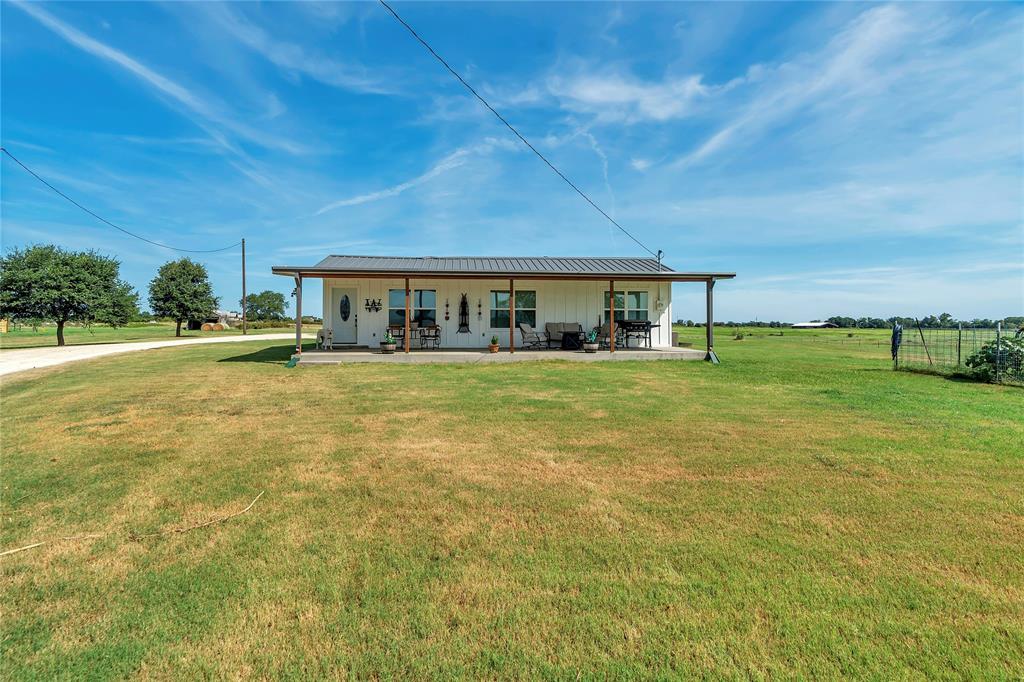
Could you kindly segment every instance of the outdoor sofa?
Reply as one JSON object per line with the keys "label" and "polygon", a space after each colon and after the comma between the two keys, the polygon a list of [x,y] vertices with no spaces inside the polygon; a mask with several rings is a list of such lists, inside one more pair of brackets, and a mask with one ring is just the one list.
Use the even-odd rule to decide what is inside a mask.
{"label": "outdoor sofa", "polygon": [[553,343],[557,347],[561,347],[563,336],[568,333],[577,337],[582,333],[582,326],[576,322],[548,322],[544,324],[548,347],[551,348]]}

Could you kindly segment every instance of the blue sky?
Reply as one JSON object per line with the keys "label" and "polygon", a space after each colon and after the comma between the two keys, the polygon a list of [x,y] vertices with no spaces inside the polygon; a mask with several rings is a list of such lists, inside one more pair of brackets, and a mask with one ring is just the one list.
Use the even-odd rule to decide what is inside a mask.
{"label": "blue sky", "polygon": [[[798,320],[828,316],[951,313],[959,317],[999,317],[1024,311],[1024,7],[1011,4],[639,4],[399,3],[396,9],[534,143],[620,222],[679,270],[730,270],[740,276],[716,289],[719,318]],[[467,93],[376,3],[317,3],[2,3],[2,141],[51,182],[114,222],[166,243],[209,249],[247,237],[250,290],[291,291],[289,281],[270,275],[270,265],[314,263],[328,253],[427,255],[635,255],[639,249],[564,185]],[[156,268],[174,255],[120,234],[66,205],[5,159],[2,168],[3,247],[52,242],[71,248],[93,248],[120,258],[124,276],[143,293]],[[235,307],[240,293],[237,252],[203,257],[225,306]],[[676,286],[675,316],[701,318],[702,293],[696,286]],[[305,306],[319,312],[318,287],[308,287]]]}

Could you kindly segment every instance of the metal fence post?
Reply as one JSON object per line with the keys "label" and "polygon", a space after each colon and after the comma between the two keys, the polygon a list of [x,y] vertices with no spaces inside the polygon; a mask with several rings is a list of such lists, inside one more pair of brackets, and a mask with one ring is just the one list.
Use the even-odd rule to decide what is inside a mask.
{"label": "metal fence post", "polygon": [[927,345],[920,322],[915,318],[916,325],[925,351],[927,356],[929,365],[933,364],[930,352]]}
{"label": "metal fence post", "polygon": [[996,349],[995,372],[995,379],[996,383],[1000,383],[1001,365],[1001,322],[998,321],[996,331]]}
{"label": "metal fence post", "polygon": [[957,351],[957,366],[960,367],[962,354],[961,350],[962,334],[962,323],[958,323]]}

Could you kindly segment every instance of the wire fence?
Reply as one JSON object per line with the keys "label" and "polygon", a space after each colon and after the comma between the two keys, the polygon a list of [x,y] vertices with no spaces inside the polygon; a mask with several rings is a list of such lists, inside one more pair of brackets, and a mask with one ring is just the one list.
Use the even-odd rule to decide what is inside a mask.
{"label": "wire fence", "polygon": [[913,327],[903,328],[893,359],[896,368],[929,370],[946,373],[962,373],[982,380],[1003,383],[1024,384],[1024,334],[1019,330],[998,328],[948,328],[944,329]]}

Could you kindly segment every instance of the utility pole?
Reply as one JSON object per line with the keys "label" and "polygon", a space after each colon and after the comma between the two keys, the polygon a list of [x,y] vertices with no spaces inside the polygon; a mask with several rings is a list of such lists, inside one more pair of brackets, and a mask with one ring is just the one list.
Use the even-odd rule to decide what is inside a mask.
{"label": "utility pole", "polygon": [[245,240],[244,237],[241,241],[242,276],[242,304],[241,308],[242,320],[242,331],[243,335],[247,335],[246,295],[246,279],[245,244]]}

